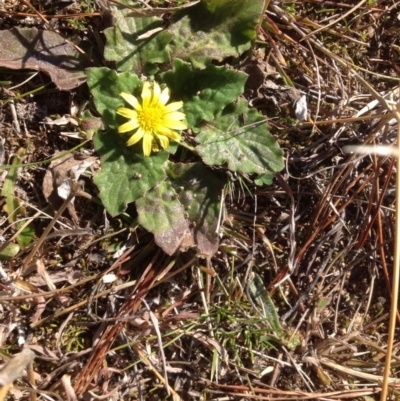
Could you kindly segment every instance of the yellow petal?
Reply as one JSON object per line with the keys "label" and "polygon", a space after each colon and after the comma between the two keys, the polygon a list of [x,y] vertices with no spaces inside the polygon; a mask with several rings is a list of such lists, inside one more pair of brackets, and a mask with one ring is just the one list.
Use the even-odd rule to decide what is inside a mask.
{"label": "yellow petal", "polygon": [[121,94],[120,92],[120,96],[135,109],[137,109],[139,105],[139,102],[136,97],[130,94],[122,92]]}
{"label": "yellow petal", "polygon": [[170,112],[166,114],[163,116],[163,120],[184,120],[186,116],[185,115],[185,114],[181,112],[176,111],[174,112]]}
{"label": "yellow petal", "polygon": [[167,137],[163,135],[157,135],[157,139],[158,139],[160,143],[163,148],[163,149],[167,149],[169,145],[169,141],[168,137]]}
{"label": "yellow petal", "polygon": [[156,82],[154,82],[153,85],[153,98],[152,100],[154,104],[159,102],[159,100],[161,93],[161,89],[158,83]]}
{"label": "yellow petal", "polygon": [[124,117],[131,119],[136,119],[137,117],[137,112],[134,110],[123,107],[121,107],[117,109],[116,113]]}
{"label": "yellow petal", "polygon": [[150,88],[150,83],[146,81],[146,82],[143,83],[142,93],[141,98],[142,96],[142,106],[144,110],[150,103],[152,99],[152,92]]}
{"label": "yellow petal", "polygon": [[143,138],[144,134],[143,130],[139,129],[135,134],[131,136],[129,140],[126,142],[127,146],[131,146],[135,144]]}
{"label": "yellow petal", "polygon": [[170,92],[168,88],[165,88],[162,92],[160,96],[160,100],[159,100],[162,105],[166,105],[170,97]]}
{"label": "yellow petal", "polygon": [[187,124],[184,122],[175,120],[167,119],[162,119],[162,121],[160,122],[164,127],[172,129],[183,130],[188,128]]}
{"label": "yellow petal", "polygon": [[170,113],[168,112],[172,112],[178,110],[183,107],[183,102],[181,101],[177,102],[174,102],[169,104],[165,106],[165,112]]}
{"label": "yellow petal", "polygon": [[124,133],[132,131],[138,128],[139,124],[138,124],[137,120],[132,120],[125,123],[118,127],[118,132],[120,133]]}
{"label": "yellow petal", "polygon": [[179,141],[178,142],[181,140],[181,136],[179,134],[172,130],[164,126],[161,126],[161,125],[157,127],[156,131],[158,137],[160,135],[165,136],[175,141]]}
{"label": "yellow petal", "polygon": [[145,133],[143,137],[143,148],[144,156],[146,156],[146,157],[150,155],[152,147],[153,136],[154,135]]}

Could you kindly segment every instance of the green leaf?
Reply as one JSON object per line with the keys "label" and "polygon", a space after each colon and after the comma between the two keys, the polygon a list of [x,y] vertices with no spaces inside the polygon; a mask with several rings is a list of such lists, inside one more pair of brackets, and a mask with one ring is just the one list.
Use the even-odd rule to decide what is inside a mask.
{"label": "green leaf", "polygon": [[203,68],[215,60],[221,61],[229,56],[237,56],[250,48],[255,35],[255,31],[263,10],[264,0],[203,0],[198,4],[184,10],[176,15],[168,29],[173,36],[173,40],[169,43],[170,59],[178,58],[190,61],[195,68]]}
{"label": "green leaf", "polygon": [[196,246],[199,253],[206,257],[211,257],[218,249],[219,238],[216,232],[220,206],[220,196],[224,183],[201,163],[185,164],[179,164],[168,163],[167,173],[169,179],[150,191],[141,199],[136,202],[140,223],[148,230],[154,233],[156,243],[167,253],[171,255],[179,250],[185,250],[189,247]]}
{"label": "green leaf", "polygon": [[199,253],[210,258],[218,249],[219,239],[217,229],[219,218],[220,206],[220,196],[225,183],[221,180],[208,168],[201,163],[185,164],[180,163],[174,164],[170,164],[167,173],[173,185],[186,212],[194,242],[197,247]]}
{"label": "green leaf", "polygon": [[258,178],[254,179],[254,183],[259,186],[267,185],[271,185],[273,180],[273,175],[271,172],[267,172],[267,173],[260,175]]}
{"label": "green leaf", "polygon": [[283,169],[283,153],[276,141],[268,132],[268,126],[264,118],[255,110],[248,107],[247,102],[243,100],[240,100],[235,104],[228,105],[220,115],[216,117],[214,121],[205,125],[196,139],[199,144],[196,149],[205,163],[212,166],[226,164],[230,170],[248,174],[255,174],[262,175],[268,172],[274,173]]}
{"label": "green leaf", "polygon": [[138,78],[136,74],[128,73],[124,73],[118,74],[114,71],[104,67],[102,68],[90,68],[86,70],[88,79],[87,82],[94,99],[94,103],[98,112],[102,115],[104,122],[111,128],[115,129],[124,122],[127,122],[124,118],[116,115],[116,109],[121,106],[127,106],[120,95],[121,92],[126,92],[139,97],[141,93],[142,81]]}
{"label": "green leaf", "polygon": [[194,70],[189,64],[178,59],[174,61],[172,70],[161,75],[161,77],[171,90],[174,97],[184,102],[183,110],[190,128],[204,120],[209,121],[213,120],[216,114],[230,103],[236,100],[239,95],[243,93],[245,83],[247,79],[247,74],[222,67],[217,67],[212,65],[202,70]]}
{"label": "green leaf", "polygon": [[170,181],[167,180],[161,183],[156,187],[146,193],[144,197],[136,201],[136,205],[139,217],[138,218],[139,223],[146,229],[154,234],[155,241],[167,254],[172,255],[178,250],[185,236],[190,235],[189,223],[185,216],[185,212],[184,208],[179,200],[179,197],[173,188]]}
{"label": "green leaf", "polygon": [[94,138],[94,146],[100,157],[102,166],[101,171],[93,178],[100,191],[100,197],[105,207],[110,214],[114,216],[121,213],[125,210],[127,204],[136,200],[143,196],[145,192],[152,188],[165,179],[166,175],[164,171],[163,166],[168,158],[168,153],[164,151],[153,153],[148,157],[144,157],[141,142],[133,146],[127,147],[125,143],[126,139],[115,131],[110,130],[96,134]]}
{"label": "green leaf", "polygon": [[278,315],[275,307],[265,288],[264,284],[262,280],[258,274],[252,272],[252,276],[250,279],[249,288],[251,296],[255,299],[262,309],[262,314],[277,337],[282,337],[283,332],[280,324]]}
{"label": "green leaf", "polygon": [[[162,19],[155,17],[139,17],[135,18],[125,16],[132,10],[117,8],[113,14],[116,22],[114,26],[104,31],[107,40],[104,52],[105,59],[111,61],[115,61],[117,69],[121,71],[135,71],[138,75],[143,74],[148,75],[149,72],[155,73],[154,66],[155,63],[162,63],[169,60],[169,55],[167,49],[167,45],[173,36],[170,33],[164,30],[151,34],[151,30],[156,30],[163,27],[164,23]],[[140,39],[147,34],[151,35],[147,38]]]}
{"label": "green leaf", "polygon": [[[25,227],[17,237],[17,241],[20,246],[21,250],[25,249],[32,241],[34,239],[35,233],[33,226],[30,224],[26,227]],[[24,222],[20,222],[22,223],[17,224],[17,229],[24,224]]]}
{"label": "green leaf", "polygon": [[6,198],[6,210],[8,217],[9,222],[11,223],[15,222],[17,218],[17,214],[22,212],[24,210],[15,194],[15,183],[17,179],[18,173],[18,167],[14,167],[17,165],[20,165],[22,161],[21,156],[23,156],[25,152],[24,148],[19,149],[15,158],[13,159],[12,166],[9,170],[3,184],[0,195],[1,196]]}
{"label": "green leaf", "polygon": [[0,251],[0,260],[11,260],[19,253],[20,249],[19,245],[14,243],[9,243],[4,249]]}

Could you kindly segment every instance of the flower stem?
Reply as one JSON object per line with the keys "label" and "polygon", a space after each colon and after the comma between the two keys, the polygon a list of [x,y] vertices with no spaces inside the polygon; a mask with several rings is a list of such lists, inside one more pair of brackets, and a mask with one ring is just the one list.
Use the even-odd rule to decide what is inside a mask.
{"label": "flower stem", "polygon": [[184,142],[179,142],[179,146],[180,145],[191,151],[196,154],[197,154],[197,152],[195,148],[191,146]]}

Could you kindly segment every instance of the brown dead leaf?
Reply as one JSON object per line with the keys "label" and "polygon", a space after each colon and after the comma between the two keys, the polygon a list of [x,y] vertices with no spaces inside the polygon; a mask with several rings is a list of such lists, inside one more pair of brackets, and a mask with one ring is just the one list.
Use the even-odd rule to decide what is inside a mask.
{"label": "brown dead leaf", "polygon": [[[55,284],[67,282],[72,285],[79,281],[83,276],[82,272],[76,271],[66,271],[64,268],[63,270],[54,272],[48,273],[51,281]],[[30,277],[30,283],[37,287],[47,286],[46,281],[42,277],[36,276]]]}
{"label": "brown dead leaf", "polygon": [[60,90],[68,91],[80,85],[86,81],[85,67],[81,55],[57,33],[49,31],[41,31],[35,28],[14,28],[13,29],[0,31],[0,66],[12,69],[29,69],[39,71],[46,73]]}
{"label": "brown dead leaf", "polygon": [[14,284],[14,287],[22,291],[22,292],[31,293],[39,293],[39,291],[37,287],[26,281],[18,279],[16,279],[13,284]]}

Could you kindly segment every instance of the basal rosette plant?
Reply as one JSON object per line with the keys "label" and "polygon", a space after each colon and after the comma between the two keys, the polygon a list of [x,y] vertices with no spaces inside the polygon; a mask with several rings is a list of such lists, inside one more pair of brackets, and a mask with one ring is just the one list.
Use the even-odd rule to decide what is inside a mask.
{"label": "basal rosette plant", "polygon": [[130,10],[122,7],[115,12],[115,26],[105,31],[107,39],[105,58],[116,63],[117,71],[107,68],[91,68],[87,70],[88,82],[96,108],[102,117],[106,130],[97,133],[94,138],[94,146],[101,158],[102,170],[94,177],[103,203],[110,215],[117,215],[125,211],[128,204],[135,202],[140,224],[154,234],[156,242],[168,255],[195,245],[200,254],[209,257],[218,249],[218,219],[222,193],[227,181],[224,169],[252,177],[257,184],[270,183],[274,173],[283,168],[283,156],[280,148],[269,132],[265,119],[242,98],[247,75],[229,68],[213,65],[212,60],[220,61],[229,56],[238,56],[251,47],[263,8],[264,0],[204,0],[199,3],[176,14],[167,29],[161,29],[163,21],[155,17],[130,17]]}

